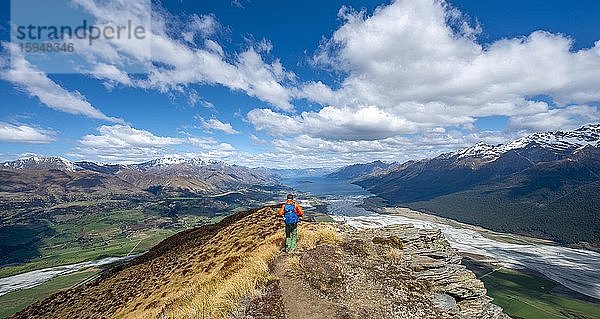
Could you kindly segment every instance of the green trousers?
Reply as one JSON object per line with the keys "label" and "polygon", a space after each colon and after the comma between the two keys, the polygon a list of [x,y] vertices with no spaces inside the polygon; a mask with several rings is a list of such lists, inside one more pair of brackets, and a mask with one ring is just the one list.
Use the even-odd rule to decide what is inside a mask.
{"label": "green trousers", "polygon": [[297,223],[286,225],[285,226],[286,240],[285,245],[286,243],[286,247],[285,247],[287,252],[292,252],[296,248],[297,232]]}

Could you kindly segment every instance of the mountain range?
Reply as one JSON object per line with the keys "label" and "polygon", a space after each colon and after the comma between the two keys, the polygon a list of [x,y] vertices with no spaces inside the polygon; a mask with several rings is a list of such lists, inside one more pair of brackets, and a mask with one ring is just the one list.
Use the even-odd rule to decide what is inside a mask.
{"label": "mountain range", "polygon": [[414,161],[386,163],[381,161],[347,166],[334,171],[327,169],[286,170],[282,169],[250,168],[216,161],[170,156],[135,164],[104,164],[85,161],[74,162],[58,157],[30,157],[0,164],[0,191],[7,205],[14,206],[25,198],[27,202],[39,197],[52,199],[52,203],[107,196],[125,197],[132,194],[153,196],[163,194],[179,195],[194,194],[212,196],[238,189],[277,184],[277,179],[285,176],[307,174],[349,179],[383,199],[390,205],[400,205],[496,230],[537,236],[564,243],[600,246],[600,191],[600,124],[593,124],[569,131],[540,132],[525,136],[505,144],[491,145],[481,143],[453,152],[445,153],[433,158]]}
{"label": "mountain range", "polygon": [[[505,144],[491,145],[480,143],[454,152],[446,153],[430,159],[389,164],[387,168],[377,169],[357,177],[348,174],[354,182],[387,201],[390,205],[402,205],[450,218],[500,231],[519,233],[551,239],[564,243],[579,243],[590,244],[597,247],[600,243],[600,124],[586,126],[570,131],[556,131],[531,134]],[[353,171],[358,166],[354,165],[340,170],[333,174],[343,174],[348,171]]]}
{"label": "mountain range", "polygon": [[379,160],[368,163],[363,163],[355,164],[343,167],[326,175],[329,177],[344,179],[353,179],[365,175],[372,174],[378,171],[384,171],[398,163],[386,163]]}
{"label": "mountain range", "polygon": [[159,192],[192,192],[204,195],[212,195],[246,186],[271,185],[275,183],[272,177],[259,170],[236,165],[230,165],[220,161],[207,161],[197,158],[186,158],[174,156],[164,157],[137,164],[106,164],[83,161],[74,162],[58,157],[40,157],[35,156],[0,164],[0,175],[3,179],[0,183],[0,191],[32,191],[37,194],[44,195],[60,195],[80,191],[88,193],[102,193],[111,192],[132,193],[150,192],[155,194]]}
{"label": "mountain range", "polygon": [[89,260],[92,256],[108,254],[122,255],[135,247],[126,248],[132,235],[145,239],[141,246],[148,245],[178,231],[207,223],[223,214],[229,214],[233,211],[262,204],[273,199],[282,188],[273,177],[259,170],[217,161],[170,156],[135,164],[106,164],[83,161],[74,162],[58,157],[30,157],[0,164],[0,240],[0,265],[0,270],[7,271],[3,266],[18,267],[30,265],[59,265]]}

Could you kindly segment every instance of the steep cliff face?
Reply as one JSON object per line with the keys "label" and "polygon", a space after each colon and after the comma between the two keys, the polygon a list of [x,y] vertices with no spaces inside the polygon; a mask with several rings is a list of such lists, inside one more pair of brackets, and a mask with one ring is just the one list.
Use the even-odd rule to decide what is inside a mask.
{"label": "steep cliff face", "polygon": [[128,264],[107,272],[95,282],[59,293],[16,314],[15,318],[307,318],[433,318],[505,318],[500,308],[491,304],[482,283],[460,264],[460,258],[438,231],[420,230],[406,226],[390,227],[376,230],[356,231],[343,225],[304,223],[299,226],[298,252],[293,255],[280,255],[283,238],[283,226],[275,216],[274,206],[233,215],[216,224],[184,232],[167,239],[147,253]]}

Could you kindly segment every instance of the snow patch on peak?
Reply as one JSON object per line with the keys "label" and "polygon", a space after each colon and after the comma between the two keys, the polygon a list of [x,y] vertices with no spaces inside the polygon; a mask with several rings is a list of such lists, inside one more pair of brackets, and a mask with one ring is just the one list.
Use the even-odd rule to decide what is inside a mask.
{"label": "snow patch on peak", "polygon": [[165,167],[175,165],[200,166],[203,166],[215,164],[223,164],[223,162],[211,160],[204,160],[200,158],[196,157],[187,157],[180,155],[170,155],[155,159],[140,164],[134,165],[141,169],[148,169],[156,167]]}
{"label": "snow patch on peak", "polygon": [[447,155],[448,157],[467,158],[477,158],[486,160],[491,162],[497,159],[503,154],[512,150],[522,149],[528,147],[539,147],[558,152],[573,151],[589,145],[599,147],[600,145],[600,124],[591,124],[571,131],[554,131],[534,133],[517,139],[509,143],[493,146],[480,142],[470,147],[465,148]]}
{"label": "snow patch on peak", "polygon": [[80,170],[81,168],[71,161],[61,157],[46,157],[35,155],[32,155],[13,161],[2,163],[2,167],[14,169],[53,169],[66,170],[71,171]]}
{"label": "snow patch on peak", "polygon": [[153,162],[153,166],[164,166],[168,165],[181,164],[186,162],[186,160],[184,157],[175,155],[169,155],[171,156],[166,156],[150,161]]}
{"label": "snow patch on peak", "polygon": [[600,132],[600,123],[596,123],[598,124],[589,124],[575,130],[576,131],[593,131]]}
{"label": "snow patch on peak", "polygon": [[472,146],[458,151],[454,154],[458,156],[458,158],[472,157],[481,158],[487,158],[497,156],[496,151],[494,146],[487,144],[483,142],[478,142]]}

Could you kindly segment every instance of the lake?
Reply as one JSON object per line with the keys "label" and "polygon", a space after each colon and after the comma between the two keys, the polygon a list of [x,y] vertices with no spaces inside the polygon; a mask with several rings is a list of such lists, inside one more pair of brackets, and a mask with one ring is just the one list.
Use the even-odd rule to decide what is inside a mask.
{"label": "lake", "polygon": [[[282,183],[302,192],[311,194],[324,199],[327,204],[327,211],[330,216],[364,216],[370,213],[363,208],[358,206],[364,199],[374,195],[359,186],[350,183],[345,180],[325,177],[298,177],[283,179]],[[298,199],[303,199],[297,196]]]}
{"label": "lake", "polygon": [[361,187],[347,182],[348,181],[333,178],[323,177],[297,177],[293,178],[285,178],[281,180],[282,183],[300,191],[313,194],[313,195],[329,197],[334,196],[342,196],[363,197],[374,196],[372,194]]}

